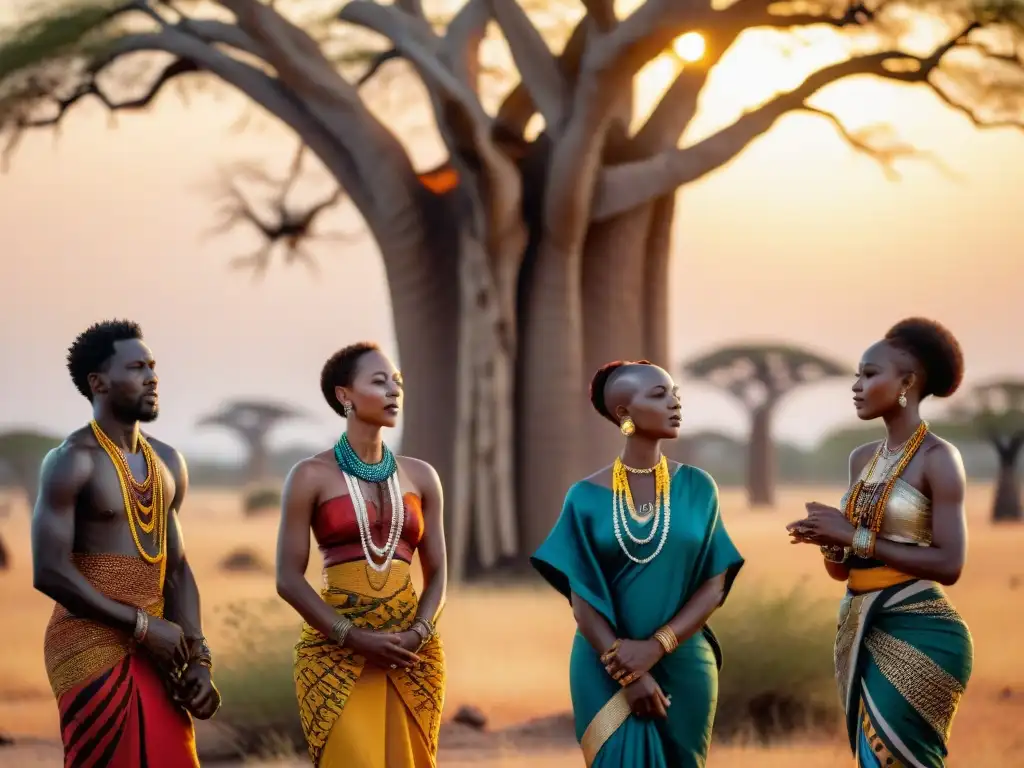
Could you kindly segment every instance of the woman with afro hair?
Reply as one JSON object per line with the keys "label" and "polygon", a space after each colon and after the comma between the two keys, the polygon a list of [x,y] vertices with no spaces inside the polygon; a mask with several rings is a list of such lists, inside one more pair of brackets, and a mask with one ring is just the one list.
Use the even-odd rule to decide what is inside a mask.
{"label": "woman with afro hair", "polygon": [[[395,427],[403,404],[402,375],[374,343],[358,343],[340,350],[327,361],[321,373],[321,389],[327,403],[347,424],[336,445],[299,462],[290,472],[284,487],[277,557],[277,591],[305,621],[295,651],[295,678],[300,718],[313,766],[320,768],[435,768],[446,667],[435,624],[445,601],[446,553],[442,522],[442,490],[432,466],[415,458],[394,455],[382,440],[382,429]],[[311,529],[323,559],[323,588],[319,593],[306,581]],[[417,596],[411,580],[411,561],[417,551],[423,573],[423,592]]]}
{"label": "woman with afro hair", "polygon": [[531,561],[543,577],[570,601],[578,628],[570,658],[570,684],[577,738],[588,768],[698,768],[705,765],[714,720],[721,652],[706,620],[722,605],[743,562],[720,519],[717,487],[711,477],[699,469],[667,461],[660,448],[661,441],[678,438],[681,421],[678,388],[666,371],[646,361],[612,363],[599,370],[591,383],[591,400],[598,413],[620,429],[625,447],[613,464],[576,483],[568,491],[561,516]]}
{"label": "woman with afro hair", "polygon": [[847,593],[841,605],[835,651],[836,678],[845,710],[850,745],[858,768],[940,768],[945,765],[950,726],[972,671],[973,647],[969,630],[939,585],[952,585],[959,579],[966,557],[965,474],[957,448],[930,432],[918,409],[927,396],[946,397],[958,390],[965,369],[960,345],[947,329],[932,321],[913,317],[899,323],[863,354],[852,390],[856,413],[861,420],[883,419],[886,438],[854,449],[849,460],[850,488],[837,509],[815,502],[807,503],[807,517],[787,526],[793,542],[820,545],[828,575],[847,584]]}

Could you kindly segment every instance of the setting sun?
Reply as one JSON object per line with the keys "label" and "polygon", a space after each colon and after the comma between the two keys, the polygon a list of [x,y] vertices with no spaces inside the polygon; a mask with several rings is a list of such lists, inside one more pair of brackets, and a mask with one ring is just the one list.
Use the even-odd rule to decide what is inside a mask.
{"label": "setting sun", "polygon": [[697,62],[703,57],[705,50],[705,41],[701,34],[695,31],[691,31],[684,34],[675,39],[672,45],[674,53],[682,60],[689,63]]}

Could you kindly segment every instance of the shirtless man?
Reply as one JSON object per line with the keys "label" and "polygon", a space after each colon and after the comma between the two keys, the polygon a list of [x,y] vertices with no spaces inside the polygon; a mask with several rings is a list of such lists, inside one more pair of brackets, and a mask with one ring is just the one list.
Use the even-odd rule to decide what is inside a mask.
{"label": "shirtless man", "polygon": [[65,765],[116,768],[198,768],[191,715],[201,719],[212,717],[221,700],[211,678],[212,659],[202,634],[199,593],[185,554],[177,516],[188,485],[185,461],[174,448],[140,433],[139,422],[152,422],[158,415],[157,378],[154,359],[136,323],[118,320],[96,323],[78,336],[68,351],[67,365],[76,388],[92,403],[94,421],[72,433],[44,459],[32,528],[34,587],[57,602],[45,634],[44,649],[47,671],[60,713]]}

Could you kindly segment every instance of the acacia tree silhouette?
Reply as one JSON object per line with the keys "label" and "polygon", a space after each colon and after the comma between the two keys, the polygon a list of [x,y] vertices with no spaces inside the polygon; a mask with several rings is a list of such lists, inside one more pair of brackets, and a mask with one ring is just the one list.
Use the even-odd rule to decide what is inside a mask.
{"label": "acacia tree silhouette", "polygon": [[[736,0],[726,7],[708,1],[643,0],[629,13],[620,13],[611,0],[582,0],[582,13],[558,54],[553,52],[524,6],[513,0],[465,0],[446,25],[431,22],[420,0],[397,0],[392,6],[357,0],[341,4],[331,21],[372,31],[385,40],[380,59],[404,59],[425,89],[448,158],[427,173],[418,171],[390,126],[367,107],[354,80],[339,66],[321,4],[266,5],[256,0],[81,2],[47,10],[5,36],[0,52],[0,122],[15,142],[27,128],[58,125],[77,102],[92,96],[113,111],[145,108],[166,84],[196,71],[207,73],[241,92],[291,129],[337,181],[362,216],[383,257],[408,395],[402,450],[433,463],[444,482],[453,579],[471,565],[492,566],[503,556],[523,560],[550,531],[568,485],[614,453],[617,436],[586,414],[585,389],[589,373],[609,360],[631,357],[667,361],[670,237],[678,187],[700,180],[728,163],[786,114],[805,111],[827,119],[852,145],[887,166],[910,151],[905,143],[878,144],[879,136],[850,130],[813,100],[820,90],[844,78],[866,76],[923,88],[980,126],[1020,125],[1024,75],[1020,53],[1023,16],[1020,0],[871,0],[867,2]],[[848,43],[849,57],[823,66],[704,138],[678,145],[693,122],[713,69],[741,37],[758,30],[799,31],[829,29]],[[670,54],[673,39],[696,30],[706,43],[702,60],[684,65],[646,119],[634,114],[634,80],[643,67]],[[481,93],[481,44],[494,25],[507,44],[520,80],[490,112]],[[129,55],[156,51],[171,58],[137,96],[121,97],[100,79]]]}
{"label": "acacia tree silhouette", "polygon": [[1024,445],[1024,379],[1002,379],[974,386],[954,411],[970,422],[975,429],[996,451],[999,463],[992,514],[992,520],[996,522],[1019,521],[1024,520],[1018,464]]}
{"label": "acacia tree silhouette", "polygon": [[235,400],[224,404],[219,410],[201,418],[197,424],[202,427],[216,426],[224,428],[232,432],[242,440],[247,450],[247,474],[249,482],[258,482],[266,479],[269,474],[269,456],[268,437],[272,431],[286,421],[297,419],[303,415],[300,410],[287,405],[261,400]]}
{"label": "acacia tree silhouette", "polygon": [[731,394],[743,405],[751,420],[751,431],[748,447],[747,488],[749,502],[753,505],[771,506],[774,502],[775,466],[771,423],[776,408],[783,398],[799,386],[853,373],[848,366],[795,346],[783,345],[740,344],[727,346],[698,357],[684,365],[684,372],[693,378],[704,381]]}

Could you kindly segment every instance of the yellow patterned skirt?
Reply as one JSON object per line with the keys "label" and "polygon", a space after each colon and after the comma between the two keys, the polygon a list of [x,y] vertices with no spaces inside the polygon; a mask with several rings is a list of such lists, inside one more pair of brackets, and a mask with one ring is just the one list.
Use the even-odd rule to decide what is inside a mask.
{"label": "yellow patterned skirt", "polygon": [[[418,653],[422,661],[408,669],[377,669],[346,647],[336,645],[306,623],[295,649],[295,681],[301,721],[313,765],[319,768],[435,768],[444,693],[444,658],[440,638],[434,637]],[[385,584],[378,591],[370,584],[365,561],[342,563],[325,569],[325,585],[320,596],[340,614],[349,617],[356,627],[396,633],[410,629],[417,612],[418,598],[412,585],[409,564],[395,559]]]}

